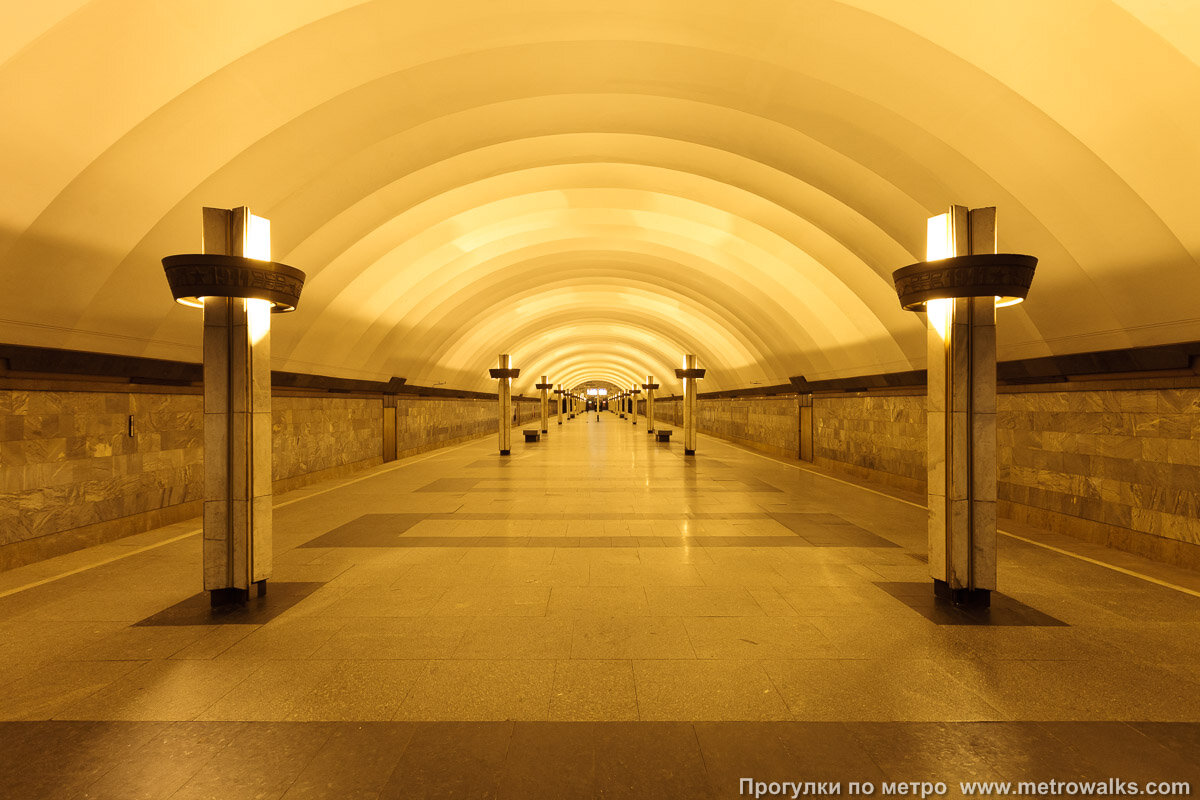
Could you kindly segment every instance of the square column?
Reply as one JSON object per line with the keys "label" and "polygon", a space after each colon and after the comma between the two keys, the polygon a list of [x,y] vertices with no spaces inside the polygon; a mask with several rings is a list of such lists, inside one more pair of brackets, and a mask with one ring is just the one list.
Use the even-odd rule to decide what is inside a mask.
{"label": "square column", "polygon": [[490,376],[498,380],[499,420],[498,434],[500,455],[505,456],[509,455],[511,451],[512,408],[511,385],[512,379],[519,376],[520,369],[511,368],[511,356],[507,354],[500,354],[498,362],[499,366],[490,370]]}
{"label": "square column", "polygon": [[540,429],[543,434],[548,433],[548,418],[549,414],[548,397],[549,390],[552,388],[552,384],[548,382],[547,376],[543,375],[541,383],[535,385],[540,391]]}
{"label": "square column", "polygon": [[655,391],[658,387],[652,375],[648,375],[646,384],[643,385],[646,395],[646,405],[647,431],[650,435],[654,433],[655,420],[654,415],[654,397]]}
{"label": "square column", "polygon": [[684,368],[676,371],[677,377],[683,378],[684,384],[683,411],[684,455],[694,455],[696,448],[696,425],[697,379],[703,377],[705,371],[696,367],[696,355],[689,354],[684,357]]}
{"label": "square column", "polygon": [[[258,299],[209,296],[203,298],[204,440],[205,498],[203,513],[203,582],[214,606],[247,601],[252,587],[262,594],[272,571],[272,429],[270,359],[270,301]],[[266,252],[252,252],[251,229],[254,220],[245,208],[227,209],[204,208],[203,253],[269,259],[269,237]]]}
{"label": "square column", "polygon": [[[988,606],[991,592],[996,588],[997,467],[996,454],[996,330],[995,297],[987,296],[928,300],[928,391],[927,408],[928,442],[929,566],[937,594],[958,603]],[[930,220],[929,259],[996,252],[995,208],[969,210],[955,205],[948,214]]]}

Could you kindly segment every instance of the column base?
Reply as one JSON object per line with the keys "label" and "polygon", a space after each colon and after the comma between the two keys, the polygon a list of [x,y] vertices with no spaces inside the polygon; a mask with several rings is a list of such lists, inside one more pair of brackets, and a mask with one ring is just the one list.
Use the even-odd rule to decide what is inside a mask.
{"label": "column base", "polygon": [[964,588],[956,589],[951,588],[947,582],[934,578],[934,591],[935,597],[961,607],[980,608],[989,608],[991,591],[986,589],[968,589]]}
{"label": "column base", "polygon": [[693,449],[686,449],[685,447],[684,451],[684,455],[694,455],[696,451]]}
{"label": "column base", "polygon": [[232,587],[210,590],[210,607],[217,608],[240,605],[245,605],[249,599],[249,590]]}
{"label": "column base", "polygon": [[648,434],[653,434],[654,432],[654,430],[650,428],[648,428],[647,431]]}
{"label": "column base", "polygon": [[548,429],[544,428],[542,430],[541,428],[541,433],[546,434],[544,433],[548,433]]}
{"label": "column base", "polygon": [[498,452],[502,456],[506,456],[510,455],[510,450],[504,449],[503,449]]}
{"label": "column base", "polygon": [[228,587],[220,589],[210,590],[210,607],[217,608],[246,605],[250,599],[252,589],[255,597],[262,597],[266,596],[267,581],[263,579],[254,583],[251,589],[242,589],[234,587]]}
{"label": "column base", "polygon": [[557,424],[560,425],[564,424],[563,423],[563,421],[559,420]]}

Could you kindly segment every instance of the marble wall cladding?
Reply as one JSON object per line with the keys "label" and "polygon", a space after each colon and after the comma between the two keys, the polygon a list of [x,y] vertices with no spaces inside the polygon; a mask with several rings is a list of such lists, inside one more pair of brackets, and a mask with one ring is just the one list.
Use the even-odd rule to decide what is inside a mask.
{"label": "marble wall cladding", "polygon": [[[1006,518],[1175,563],[1200,565],[1200,388],[1173,389],[1005,391],[998,396],[999,514]],[[0,569],[134,533],[198,514],[203,492],[202,398],[197,394],[144,391],[76,392],[0,390]],[[812,402],[815,463],[919,493],[925,490],[925,395],[817,395]],[[273,469],[276,493],[382,462],[384,405],[382,397],[276,396],[273,401]],[[397,456],[401,457],[496,433],[496,400],[404,397],[396,397]],[[699,430],[794,459],[798,445],[799,397],[699,399]],[[656,400],[658,427],[680,428],[680,401]],[[539,403],[514,399],[518,426],[538,419]],[[134,417],[134,436],[129,436],[129,415]]]}
{"label": "marble wall cladding", "polygon": [[381,397],[277,396],[272,400],[273,432],[273,475],[276,492],[286,491],[303,483],[296,480],[301,477],[345,472],[350,468],[371,466],[382,461],[383,439],[383,401]]}
{"label": "marble wall cladding", "polygon": [[699,398],[697,404],[697,429],[701,432],[713,435],[751,447],[795,459],[799,452],[799,401],[796,395],[784,396],[737,398]]}
{"label": "marble wall cladding", "polygon": [[[71,392],[0,390],[0,548],[169,507],[203,500],[203,437],[202,398],[197,394],[162,394],[147,392]],[[108,538],[137,532],[128,530]],[[130,432],[130,415],[133,419],[133,436]]]}
{"label": "marble wall cladding", "polygon": [[[673,425],[679,426],[682,425],[682,402],[679,400],[662,400],[656,399],[655,404],[656,427],[669,427]],[[699,400],[698,403],[703,403],[703,400]]]}
{"label": "marble wall cladding", "polygon": [[[498,425],[498,400],[477,399],[424,398],[396,397],[397,427],[397,457],[401,458],[470,439],[496,433]],[[514,400],[514,409],[520,417],[528,412],[528,404]]]}
{"label": "marble wall cladding", "polygon": [[[1004,391],[997,398],[998,513],[1001,517],[1176,564],[1200,568],[1200,388],[1130,390]],[[922,395],[818,395],[813,398],[814,455],[816,464],[921,494],[926,490],[926,397]],[[700,430],[730,439],[736,423],[720,400],[700,400]],[[677,402],[658,403],[657,415],[666,422],[677,420]],[[775,402],[772,398],[741,399],[742,403],[765,406]]]}
{"label": "marble wall cladding", "polygon": [[1001,393],[998,398],[999,513],[1005,517],[1164,560],[1200,567],[1200,458],[1200,388],[1123,391],[1098,390]]}
{"label": "marble wall cladding", "polygon": [[832,466],[859,476],[876,480],[910,491],[924,492],[926,485],[926,397],[922,395],[838,395],[813,397],[813,442],[814,462],[819,465]]}

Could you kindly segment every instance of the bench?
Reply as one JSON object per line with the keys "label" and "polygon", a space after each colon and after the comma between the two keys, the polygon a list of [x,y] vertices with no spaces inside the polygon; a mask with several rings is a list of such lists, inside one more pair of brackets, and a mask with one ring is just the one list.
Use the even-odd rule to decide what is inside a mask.
{"label": "bench", "polygon": [[524,429],[523,433],[526,442],[535,442],[540,440],[541,433],[539,429]]}
{"label": "bench", "polygon": [[674,429],[665,429],[659,428],[654,431],[654,433],[658,442],[669,442]]}

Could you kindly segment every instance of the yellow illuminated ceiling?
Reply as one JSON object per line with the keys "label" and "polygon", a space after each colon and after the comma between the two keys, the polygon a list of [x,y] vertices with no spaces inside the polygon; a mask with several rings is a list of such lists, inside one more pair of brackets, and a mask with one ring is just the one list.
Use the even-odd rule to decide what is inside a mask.
{"label": "yellow illuminated ceiling", "polygon": [[512,353],[523,393],[542,375],[570,387],[591,379],[627,387],[653,373],[667,392],[679,389],[672,371],[689,351],[707,368],[706,391],[923,367],[923,319],[899,308],[889,273],[924,256],[925,218],[953,204],[999,206],[1000,248],[1042,258],[1028,302],[1002,312],[1001,359],[1200,339],[1200,208],[1200,4],[1183,0],[1013,0],[1003,3],[790,0],[353,2],[328,0],[258,2],[99,0],[8,4],[0,34],[0,175],[1,342],[199,361],[200,327],[196,313],[172,303],[158,259],[199,248],[200,207],[246,205],[272,220],[274,256],[310,275],[297,313],[273,320],[276,369],[487,390],[497,353]]}

